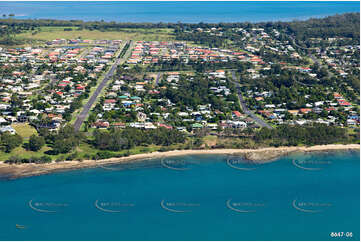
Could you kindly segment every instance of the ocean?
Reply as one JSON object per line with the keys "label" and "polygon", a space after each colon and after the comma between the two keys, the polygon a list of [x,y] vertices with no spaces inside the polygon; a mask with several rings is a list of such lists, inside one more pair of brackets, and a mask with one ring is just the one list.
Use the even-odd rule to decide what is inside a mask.
{"label": "ocean", "polygon": [[360,240],[360,151],[339,151],[337,152],[307,153],[294,154],[280,158],[272,163],[260,164],[246,162],[240,157],[221,155],[194,155],[150,160],[130,165],[115,165],[56,173],[34,177],[0,181],[0,240],[191,240]]}
{"label": "ocean", "polygon": [[252,22],[302,20],[314,17],[322,17],[349,12],[360,12],[360,2],[335,1],[301,2],[296,1],[288,2],[263,2],[259,1],[255,2],[172,2],[165,1],[159,2],[53,2],[44,1],[38,2],[8,2],[0,2],[0,14],[15,14],[15,18],[24,19],[48,19],[71,20],[97,20],[125,22],[151,22],[155,23],[162,22],[182,22],[189,23],[208,22],[212,23],[223,22],[240,22],[247,21]]}

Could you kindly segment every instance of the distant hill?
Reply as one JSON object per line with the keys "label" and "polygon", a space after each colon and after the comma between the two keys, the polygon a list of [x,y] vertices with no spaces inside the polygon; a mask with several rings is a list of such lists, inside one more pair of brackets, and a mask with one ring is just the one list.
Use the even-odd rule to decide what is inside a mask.
{"label": "distant hill", "polygon": [[290,22],[286,24],[290,33],[295,35],[297,39],[316,38],[331,38],[335,37],[360,38],[360,13],[348,13],[346,14],[330,16],[325,18],[317,19],[315,18],[304,21],[296,21]]}

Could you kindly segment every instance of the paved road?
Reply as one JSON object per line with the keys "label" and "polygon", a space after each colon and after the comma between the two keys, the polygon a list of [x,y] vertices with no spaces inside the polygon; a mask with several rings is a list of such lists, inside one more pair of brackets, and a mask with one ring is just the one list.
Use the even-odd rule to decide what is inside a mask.
{"label": "paved road", "polygon": [[232,79],[234,80],[231,82],[235,84],[237,89],[238,95],[240,101],[241,107],[244,113],[250,116],[256,123],[262,127],[272,128],[271,126],[264,121],[258,117],[251,111],[248,108],[244,99],[243,98],[241,91],[240,84],[238,81],[234,71],[232,71]]}
{"label": "paved road", "polygon": [[[322,62],[316,57],[314,55],[310,54],[309,57],[316,63],[320,66],[323,66]],[[329,78],[334,76],[334,75],[333,73],[329,71],[328,67],[326,65],[326,68],[328,75]]]}
{"label": "paved road", "polygon": [[315,48],[309,48],[303,47],[297,44],[296,43],[295,37],[291,36],[290,37],[292,40],[294,45],[302,49],[307,50],[311,50]]}
{"label": "paved road", "polygon": [[159,83],[159,81],[161,74],[162,73],[158,72],[156,78],[156,85],[160,84]]}
{"label": "paved road", "polygon": [[84,58],[87,54],[88,55],[89,52],[90,54],[90,49],[86,49],[79,55],[78,59]]}
{"label": "paved road", "polygon": [[[98,86],[93,94],[89,99],[87,103],[84,105],[82,110],[74,123],[74,129],[75,131],[79,131],[82,124],[88,115],[89,111],[104,87],[107,86],[108,81],[109,81],[114,74],[115,71],[118,65],[123,63],[127,58],[131,51],[127,51],[125,55],[121,58],[118,56],[116,60],[107,73],[102,81]],[[128,50],[132,48],[130,45]],[[125,48],[126,44],[122,47]]]}

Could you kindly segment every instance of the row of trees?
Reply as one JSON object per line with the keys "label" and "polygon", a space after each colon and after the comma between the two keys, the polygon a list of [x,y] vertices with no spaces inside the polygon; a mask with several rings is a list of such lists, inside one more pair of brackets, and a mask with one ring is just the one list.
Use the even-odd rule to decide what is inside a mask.
{"label": "row of trees", "polygon": [[50,163],[52,160],[50,156],[46,155],[39,157],[34,156],[29,158],[22,158],[19,156],[12,156],[4,162],[7,163],[13,164],[22,163],[34,163],[38,164],[43,163]]}
{"label": "row of trees", "polygon": [[71,126],[66,126],[61,128],[56,132],[51,132],[50,133],[48,129],[40,129],[39,131],[39,135],[43,137],[45,141],[45,143],[49,145],[48,146],[52,147],[52,150],[48,151],[49,154],[54,155],[61,153],[68,153],[74,150],[81,142],[85,140],[84,134],[79,132],[75,132],[73,127]]}
{"label": "row of trees", "polygon": [[[121,155],[115,151],[127,150],[128,151],[120,156],[130,155],[130,149],[141,146],[157,145],[162,146],[161,151],[171,150],[171,145],[178,144],[186,144],[186,135],[176,130],[162,128],[146,130],[133,128],[104,130],[98,130],[94,131],[92,139],[88,140],[80,133],[75,133],[71,126],[67,126],[56,132],[49,132],[45,130],[40,131],[40,136],[31,136],[27,148],[33,151],[38,151],[46,143],[53,148],[45,155],[38,157],[22,158],[17,155],[11,157],[5,162],[12,163],[42,163],[51,162],[51,155],[55,155],[61,153],[65,154],[73,152],[81,142],[87,142],[100,151],[94,156],[85,155],[89,158],[102,159]],[[228,129],[224,131],[219,142],[213,147],[222,148],[256,148],[264,146],[276,146],[321,145],[337,143],[359,143],[360,135],[358,130],[351,134],[347,132],[347,129],[335,126],[327,126],[323,124],[313,124],[315,125],[299,126],[281,125],[273,129],[263,128],[257,130],[248,128],[246,129]],[[22,138],[18,135],[12,135],[8,133],[4,133],[0,135],[1,141],[1,145],[5,152],[9,152],[22,144]],[[202,138],[211,131],[202,130],[196,132],[192,147],[184,146],[185,149],[198,147],[203,143]],[[73,160],[78,158],[77,152],[68,155],[67,160]],[[232,141],[227,143],[222,143],[222,137],[232,137]]]}
{"label": "row of trees", "polygon": [[359,139],[359,132],[357,136],[353,137],[348,136],[347,129],[335,126],[329,126],[322,124],[316,124],[312,126],[297,126],[281,125],[274,129],[263,128],[255,134],[254,139],[257,143],[267,143],[272,146],[286,146],[309,145],[322,145],[336,143],[341,143],[358,142],[357,139]]}
{"label": "row of trees", "polygon": [[93,144],[97,149],[106,150],[117,151],[126,149],[130,149],[136,146],[147,146],[152,144],[166,146],[179,143],[183,143],[186,137],[183,133],[176,130],[163,128],[145,130],[133,128],[127,128],[123,130],[115,129],[109,131],[97,130],[93,133],[94,139]]}
{"label": "row of trees", "polygon": [[[212,71],[220,69],[233,69],[237,71],[237,72],[241,72],[246,70],[252,67],[252,64],[248,62],[243,62],[230,60],[226,62],[217,61],[213,62],[205,61],[194,61],[190,60],[186,63],[180,60],[176,59],[171,61],[161,61],[155,64],[150,65],[145,68],[144,72],[170,71],[196,71],[202,73],[206,71]],[[137,69],[142,67],[136,66]]]}

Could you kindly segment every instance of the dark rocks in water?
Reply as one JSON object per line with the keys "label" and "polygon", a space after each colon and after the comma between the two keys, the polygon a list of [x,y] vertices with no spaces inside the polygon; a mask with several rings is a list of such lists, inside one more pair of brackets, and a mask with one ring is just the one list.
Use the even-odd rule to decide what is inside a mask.
{"label": "dark rocks in water", "polygon": [[259,163],[269,162],[282,156],[289,154],[291,152],[284,150],[264,150],[260,151],[256,151],[248,152],[244,154],[244,159],[249,160],[255,162],[261,162]]}

